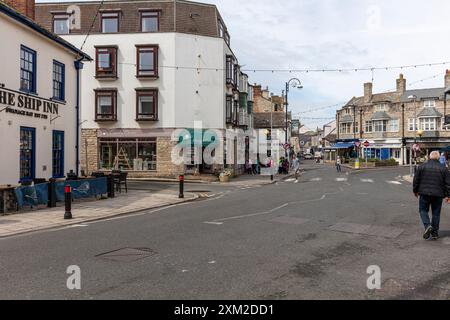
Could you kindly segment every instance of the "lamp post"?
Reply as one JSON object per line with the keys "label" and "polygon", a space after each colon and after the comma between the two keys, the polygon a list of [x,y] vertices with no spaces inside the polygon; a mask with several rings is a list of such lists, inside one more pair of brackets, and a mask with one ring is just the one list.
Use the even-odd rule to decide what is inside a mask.
{"label": "lamp post", "polygon": [[[417,136],[418,130],[417,115],[416,104],[417,96],[413,95],[409,95],[411,96],[408,96],[408,99],[413,101],[414,103],[414,147],[416,146],[417,142]],[[413,169],[413,163],[412,165],[413,159],[413,151],[416,152],[413,149],[413,146],[411,146],[410,149],[410,176],[413,177],[415,172],[416,164],[416,157],[414,157],[414,172]]]}
{"label": "lamp post", "polygon": [[[303,89],[303,87],[301,81],[297,78],[293,78],[286,82],[285,101],[286,111],[285,109],[286,115],[286,119],[285,130],[286,128],[285,137],[285,141],[286,147],[288,144],[288,95],[290,86],[294,87],[292,88]],[[286,158],[288,158],[287,148],[285,151]]]}

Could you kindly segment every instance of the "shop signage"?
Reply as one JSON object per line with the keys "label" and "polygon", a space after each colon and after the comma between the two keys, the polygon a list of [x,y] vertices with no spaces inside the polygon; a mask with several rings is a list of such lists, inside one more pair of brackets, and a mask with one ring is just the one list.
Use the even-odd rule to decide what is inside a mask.
{"label": "shop signage", "polygon": [[0,89],[0,110],[3,110],[7,113],[17,114],[18,115],[36,118],[47,119],[49,115],[59,115],[59,104],[49,100],[37,97],[24,94],[11,90],[2,88],[4,89]]}

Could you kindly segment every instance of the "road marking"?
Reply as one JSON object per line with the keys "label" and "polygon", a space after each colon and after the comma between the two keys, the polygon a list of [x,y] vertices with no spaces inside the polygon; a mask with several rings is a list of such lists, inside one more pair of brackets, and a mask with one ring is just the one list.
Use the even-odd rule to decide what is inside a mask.
{"label": "road marking", "polygon": [[318,182],[322,181],[322,178],[314,178],[309,181],[311,182]]}
{"label": "road marking", "polygon": [[284,180],[287,182],[293,182],[296,180],[292,178],[290,179]]}
{"label": "road marking", "polygon": [[295,185],[296,184],[300,182],[297,180],[294,181]]}
{"label": "road marking", "polygon": [[80,227],[88,227],[88,225],[86,224],[78,224],[70,226],[73,228]]}
{"label": "road marking", "polygon": [[344,182],[348,181],[348,178],[336,178],[336,181],[339,182]]}
{"label": "road marking", "polygon": [[398,181],[385,181],[389,184],[398,185],[402,185],[402,183]]}
{"label": "road marking", "polygon": [[213,261],[208,262],[208,264],[216,264],[216,261],[213,260]]}
{"label": "road marking", "polygon": [[361,179],[360,181],[364,183],[374,183],[374,180],[370,179]]}
{"label": "road marking", "polygon": [[219,225],[223,225],[223,222],[203,222],[204,224]]}

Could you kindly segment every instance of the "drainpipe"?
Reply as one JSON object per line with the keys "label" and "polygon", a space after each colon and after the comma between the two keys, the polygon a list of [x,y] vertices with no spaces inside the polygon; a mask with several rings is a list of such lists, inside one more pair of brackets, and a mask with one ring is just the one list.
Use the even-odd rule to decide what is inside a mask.
{"label": "drainpipe", "polygon": [[80,151],[80,70],[84,69],[83,68],[83,64],[82,61],[84,58],[83,58],[76,60],[74,63],[77,74],[76,77],[76,108],[75,106],[76,114],[76,175],[79,176]]}

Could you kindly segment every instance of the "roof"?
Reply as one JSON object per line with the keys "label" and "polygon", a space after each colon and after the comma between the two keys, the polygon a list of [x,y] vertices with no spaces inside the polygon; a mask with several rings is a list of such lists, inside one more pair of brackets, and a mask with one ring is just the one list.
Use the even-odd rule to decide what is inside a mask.
{"label": "roof", "polygon": [[276,112],[272,113],[254,113],[254,127],[257,128],[285,128],[286,126],[286,118],[285,120],[286,114],[283,112]]}
{"label": "roof", "polygon": [[352,116],[348,115],[344,115],[340,120],[339,122],[342,123],[353,123],[354,121]]}
{"label": "roof", "polygon": [[43,36],[53,41],[76,54],[80,56],[84,60],[92,61],[91,57],[76,47],[59,36],[49,31],[35,22],[31,19],[20,13],[14,9],[2,2],[0,2],[0,12],[3,13],[11,18],[24,25],[37,32]]}
{"label": "roof", "polygon": [[384,120],[390,120],[391,118],[386,112],[382,111],[376,111],[372,117],[371,116],[371,121]]}
{"label": "roof", "polygon": [[[416,96],[417,100],[432,99],[443,99],[445,88],[429,88],[429,89],[407,90],[400,98],[400,102],[411,102],[410,96]],[[450,98],[448,95],[447,100],[450,100]]]}
{"label": "roof", "polygon": [[444,116],[433,107],[426,107],[422,109],[422,111],[418,114],[418,118],[440,118]]}

